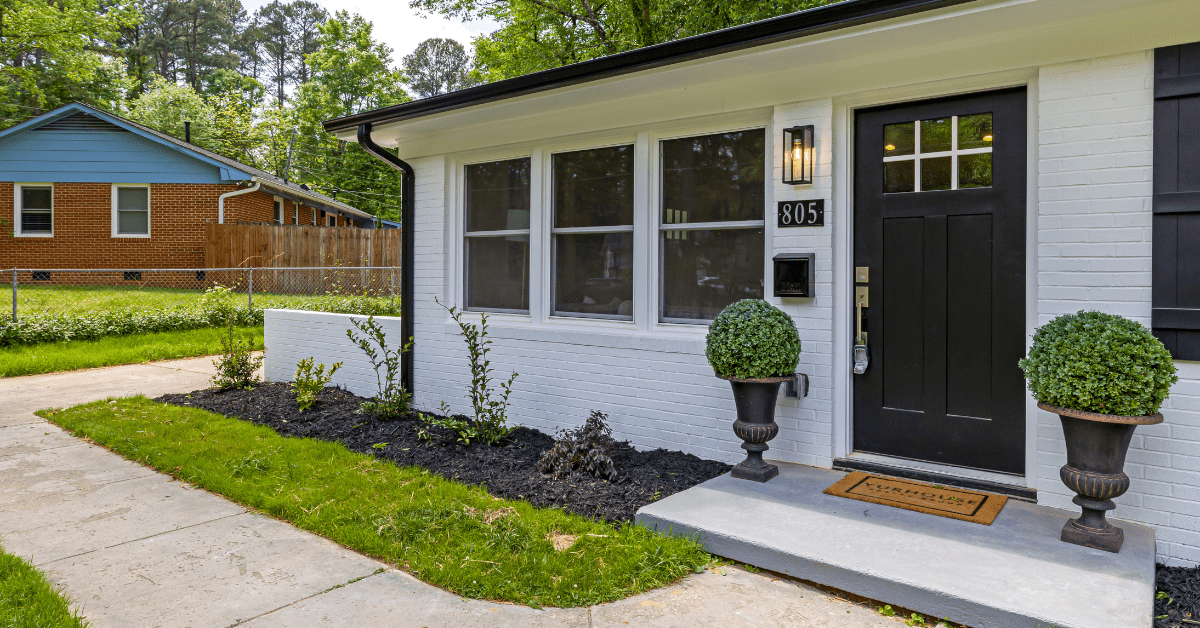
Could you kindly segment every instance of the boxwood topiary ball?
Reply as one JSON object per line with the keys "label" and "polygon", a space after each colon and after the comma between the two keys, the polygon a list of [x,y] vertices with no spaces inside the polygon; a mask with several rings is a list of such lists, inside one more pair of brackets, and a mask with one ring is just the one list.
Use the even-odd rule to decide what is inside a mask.
{"label": "boxwood topiary ball", "polygon": [[1172,358],[1161,342],[1139,323],[1114,315],[1093,311],[1082,311],[1076,314],[1059,316],[1036,330],[1028,357],[1018,362],[1028,381],[1028,387],[1039,402],[1070,409],[1116,415],[1143,416],[1156,413],[1177,378]]}
{"label": "boxwood topiary ball", "polygon": [[801,348],[801,342],[793,320],[784,312],[764,301],[747,299],[735,303],[725,308],[711,324],[707,337],[706,355],[716,374],[722,378],[754,379],[794,375]]}

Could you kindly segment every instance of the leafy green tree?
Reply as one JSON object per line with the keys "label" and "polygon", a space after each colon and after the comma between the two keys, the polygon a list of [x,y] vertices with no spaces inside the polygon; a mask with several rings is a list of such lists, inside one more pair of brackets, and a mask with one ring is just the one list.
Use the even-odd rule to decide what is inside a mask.
{"label": "leafy green tree", "polygon": [[212,106],[197,92],[189,86],[176,83],[160,76],[156,76],[148,89],[129,103],[129,119],[164,133],[180,138],[185,136],[185,121],[190,121],[193,143],[204,148],[217,148],[208,140],[213,136],[216,114]]}
{"label": "leafy green tree", "polygon": [[409,89],[419,97],[424,98],[467,88],[477,83],[471,74],[471,58],[463,46],[455,40],[442,38],[431,38],[420,43],[413,53],[404,57],[403,63],[405,73],[409,79]]}
{"label": "leafy green tree", "polygon": [[[293,179],[307,183],[315,189],[383,218],[399,218],[401,177],[395,171],[368,154],[356,144],[342,145],[321,126],[322,121],[361,111],[404,102],[410,99],[403,88],[405,80],[403,73],[393,68],[391,48],[373,38],[372,24],[359,16],[340,11],[320,27],[319,49],[306,57],[313,77],[297,89],[291,118],[281,117],[279,123],[293,122],[298,133],[292,157]],[[275,145],[285,149],[291,129],[281,128],[275,132]],[[278,158],[279,149],[273,151]]]}
{"label": "leafy green tree", "polygon": [[17,121],[76,99],[93,104],[111,106],[120,96],[124,88],[124,79],[113,60],[118,56],[113,44],[119,37],[122,28],[136,24],[139,18],[136,8],[127,0],[104,1],[100,0],[0,0],[0,126],[8,126]]}
{"label": "leafy green tree", "polygon": [[485,80],[497,80],[561,66],[831,3],[837,0],[770,0],[763,2],[752,0],[626,0],[622,2],[599,0],[411,0],[411,5],[419,10],[461,19],[490,19],[501,23],[499,30],[475,40],[476,65]]}

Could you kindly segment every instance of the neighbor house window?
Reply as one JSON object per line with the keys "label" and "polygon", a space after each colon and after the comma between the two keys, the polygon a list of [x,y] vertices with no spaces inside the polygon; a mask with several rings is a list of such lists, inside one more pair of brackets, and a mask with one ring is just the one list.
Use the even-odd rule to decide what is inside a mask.
{"label": "neighbor house window", "polygon": [[300,207],[300,202],[294,202],[293,207],[293,224],[299,225]]}
{"label": "neighbor house window", "polygon": [[337,215],[329,212],[326,216],[326,222],[327,226],[332,227],[337,227]]}
{"label": "neighbor house window", "polygon": [[150,190],[148,186],[133,186],[113,185],[113,237],[132,236],[150,236]]}
{"label": "neighbor house window", "polygon": [[53,234],[53,185],[17,185],[15,194],[16,212],[15,220],[17,228],[16,235],[21,236],[49,236]]}
{"label": "neighbor house window", "polygon": [[314,226],[318,225],[318,210],[315,208],[311,208],[311,220],[310,224]]}
{"label": "neighbor house window", "polygon": [[530,221],[530,158],[508,160],[468,165],[465,169],[465,237],[466,305],[468,309],[525,312],[529,311]]}
{"label": "neighbor house window", "polygon": [[274,197],[274,210],[273,219],[276,224],[284,224],[284,217],[283,200],[278,197]]}
{"label": "neighbor house window", "polygon": [[741,299],[761,299],[764,293],[765,131],[759,129],[662,141],[662,155],[660,244],[661,248],[661,319],[667,322],[711,321],[724,307]]}
{"label": "neighbor house window", "polygon": [[633,185],[634,147],[629,145],[555,154],[552,161],[553,179],[554,313],[558,315],[610,317],[632,319],[633,269]]}

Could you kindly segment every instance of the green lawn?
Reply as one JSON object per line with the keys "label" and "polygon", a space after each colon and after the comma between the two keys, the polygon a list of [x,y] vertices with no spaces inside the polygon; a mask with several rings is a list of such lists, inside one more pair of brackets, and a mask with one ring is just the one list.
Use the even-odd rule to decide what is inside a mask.
{"label": "green lawn", "polygon": [[[618,599],[670,583],[710,562],[711,557],[693,540],[663,536],[634,525],[614,526],[552,509],[537,509],[524,502],[493,498],[483,489],[450,481],[417,468],[405,468],[348,450],[341,444],[281,436],[268,428],[196,409],[157,404],[143,397],[133,397],[38,413],[72,433],[89,439],[126,457],[397,566],[430,583],[464,596],[539,606],[580,606]],[[560,552],[551,544],[552,535],[574,535],[574,544]]]}
{"label": "green lawn", "polygon": [[[51,286],[28,284],[18,284],[18,315],[40,313],[63,314],[85,314],[102,310],[133,309],[137,310],[158,309],[185,306],[198,306],[204,291],[167,288],[107,286]],[[320,299],[320,296],[254,293],[254,307],[267,307],[280,302],[294,303]],[[0,316],[11,316],[12,306],[11,284],[0,284]],[[246,294],[242,292],[240,305],[246,305]]]}
{"label": "green lawn", "polygon": [[81,628],[89,625],[71,608],[69,601],[58,592],[37,569],[15,556],[0,550],[0,626],[7,628]]}
{"label": "green lawn", "polygon": [[[216,354],[221,351],[220,336],[223,330],[214,328],[141,334],[64,342],[14,346],[0,349],[0,377],[8,377],[179,358]],[[256,349],[263,349],[263,327],[241,328],[241,333],[254,334]]]}

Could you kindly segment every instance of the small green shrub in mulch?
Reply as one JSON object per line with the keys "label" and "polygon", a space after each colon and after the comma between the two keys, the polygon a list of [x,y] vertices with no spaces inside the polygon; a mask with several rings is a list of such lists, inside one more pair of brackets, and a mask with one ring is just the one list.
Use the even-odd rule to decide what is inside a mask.
{"label": "small green shrub in mulch", "polygon": [[1019,365],[1028,381],[1028,387],[1039,402],[1065,408],[1115,415],[1142,416],[1156,413],[1177,379],[1175,367],[1167,349],[1141,324],[1120,316],[1093,311],[1060,316],[1037,329],[1027,358],[1020,360]]}
{"label": "small green shrub in mulch", "polygon": [[788,315],[765,301],[747,299],[735,303],[725,308],[711,324],[707,337],[706,355],[717,376],[726,378],[753,379],[792,375],[795,371],[801,349],[801,342],[794,323]]}

